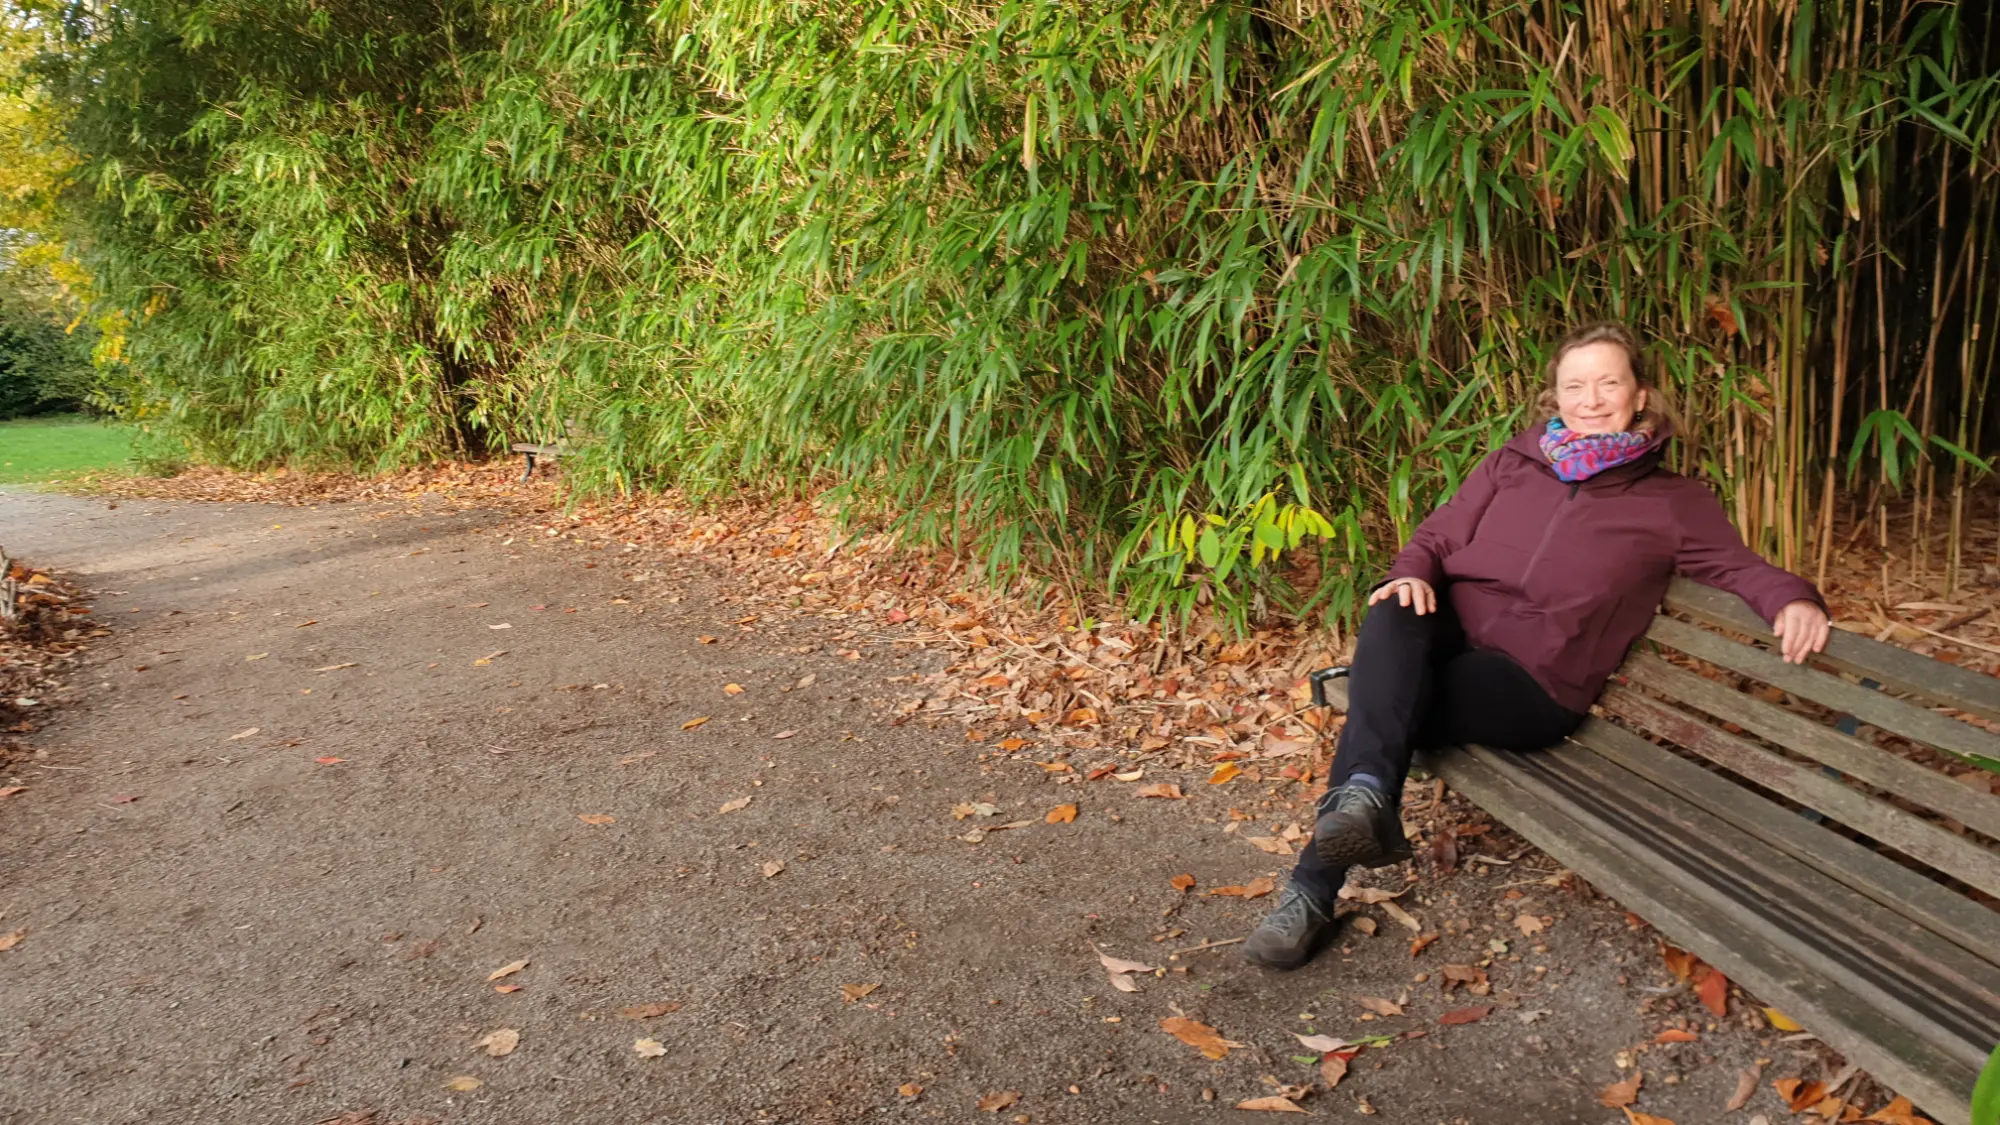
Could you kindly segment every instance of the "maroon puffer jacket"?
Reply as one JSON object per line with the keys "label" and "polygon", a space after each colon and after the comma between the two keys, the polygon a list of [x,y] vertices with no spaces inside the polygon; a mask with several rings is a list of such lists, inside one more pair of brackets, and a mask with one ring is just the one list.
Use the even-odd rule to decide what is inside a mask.
{"label": "maroon puffer jacket", "polygon": [[1482,461],[1453,498],[1425,520],[1398,555],[1384,581],[1406,577],[1424,579],[1450,601],[1472,646],[1501,652],[1519,662],[1563,707],[1586,712],[1631,645],[1647,628],[1675,572],[1742,597],[1767,622],[1794,600],[1825,604],[1812,583],[1767,562],[1744,544],[1718,500],[1704,485],[1661,467],[1662,432],[1639,459],[1575,484],[1560,482],[1539,447],[1540,426],[1516,437]]}

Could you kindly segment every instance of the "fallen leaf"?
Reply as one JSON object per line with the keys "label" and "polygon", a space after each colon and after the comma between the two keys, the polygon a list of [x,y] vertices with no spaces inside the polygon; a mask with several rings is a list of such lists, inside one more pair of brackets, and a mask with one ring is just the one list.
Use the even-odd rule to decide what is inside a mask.
{"label": "fallen leaf", "polygon": [[800,733],[796,729],[779,732],[772,737],[776,740],[790,739]]}
{"label": "fallen leaf", "polygon": [[1620,1107],[1628,1119],[1628,1125],[1676,1125],[1672,1120],[1664,1117],[1635,1112],[1628,1107]]}
{"label": "fallen leaf", "polygon": [[503,1057],[512,1053],[519,1044],[520,1034],[517,1029],[503,1028],[490,1032],[475,1044],[475,1049],[483,1049],[490,1057]]}
{"label": "fallen leaf", "polygon": [[740,684],[732,683],[727,683],[722,689],[725,694],[734,695],[742,694],[745,690]]}
{"label": "fallen leaf", "polygon": [[1359,1003],[1370,1011],[1383,1016],[1400,1016],[1404,1014],[1404,1008],[1395,1002],[1383,998],[1365,997],[1357,999]]}
{"label": "fallen leaf", "polygon": [[25,785],[16,785],[14,786],[0,787],[0,799],[2,799],[13,796],[19,793],[27,791],[30,787]]}
{"label": "fallen leaf", "polygon": [[961,802],[953,806],[952,813],[954,819],[962,820],[972,816],[989,817],[997,815],[1000,811],[997,805],[986,802]]}
{"label": "fallen leaf", "polygon": [[1439,1023],[1445,1025],[1458,1025],[1476,1022],[1484,1018],[1492,1012],[1493,1008],[1489,1005],[1484,1005],[1451,1010],[1440,1016]]}
{"label": "fallen leaf", "polygon": [[1216,766],[1212,771],[1207,780],[1209,784],[1217,785],[1226,783],[1243,773],[1241,767],[1232,761],[1226,761]]}
{"label": "fallen leaf", "polygon": [[1391,892],[1379,888],[1367,887],[1343,886],[1338,893],[1338,897],[1367,904],[1377,904],[1392,900],[1407,892],[1407,886],[1403,891]]}
{"label": "fallen leaf", "polygon": [[1685,982],[1689,981],[1695,968],[1702,963],[1691,953],[1663,943],[1661,949],[1663,960],[1676,979]]}
{"label": "fallen leaf", "polygon": [[1728,981],[1722,973],[1710,967],[1705,975],[1701,976],[1696,985],[1697,995],[1712,1014],[1719,1018],[1725,1017],[1727,1013]]}
{"label": "fallen leaf", "polygon": [[640,1020],[653,1018],[680,1010],[681,1004],[677,1002],[656,1002],[627,1007],[620,1010],[618,1014],[622,1018]]}
{"label": "fallen leaf", "polygon": [[1743,1108],[1753,1096],[1761,1074],[1761,1066],[1755,1065],[1743,1068],[1739,1073],[1737,1087],[1726,1107],[1727,1112],[1734,1112]]}
{"label": "fallen leaf", "polygon": [[1141,991],[1133,980],[1127,975],[1114,973],[1109,976],[1110,983],[1115,990],[1126,993],[1137,993]]}
{"label": "fallen leaf", "polygon": [[1411,941],[1410,954],[1413,958],[1439,939],[1440,934],[1436,933],[1421,934]]}
{"label": "fallen leaf", "polygon": [[344,763],[346,759],[335,756],[321,756],[314,759],[316,763],[325,766]]}
{"label": "fallen leaf", "polygon": [[1293,849],[1284,841],[1276,837],[1262,836],[1258,837],[1243,837],[1248,843],[1267,853],[1282,856],[1289,856],[1293,854]]}
{"label": "fallen leaf", "polygon": [[1258,877],[1243,885],[1234,885],[1212,888],[1205,893],[1210,896],[1228,896],[1252,899],[1271,893],[1275,888],[1275,881],[1270,877]]}
{"label": "fallen leaf", "polygon": [[1415,934],[1422,934],[1422,923],[1393,901],[1384,901],[1377,904],[1396,921]]}
{"label": "fallen leaf", "polygon": [[253,736],[260,732],[260,728],[256,727],[252,727],[231,736],[227,740],[232,741],[239,740]]}
{"label": "fallen leaf", "polygon": [[492,661],[507,654],[509,650],[497,650],[481,658],[476,659],[473,663],[476,666],[481,666],[490,665]]}
{"label": "fallen leaf", "polygon": [[841,984],[840,989],[846,1002],[854,1002],[874,992],[881,986],[878,982],[868,984]]}
{"label": "fallen leaf", "polygon": [[709,721],[709,716],[701,716],[682,723],[679,728],[685,731],[696,729]]}
{"label": "fallen leaf", "polygon": [[1363,916],[1353,918],[1352,927],[1367,936],[1373,936],[1377,933],[1378,927],[1374,919]]}
{"label": "fallen leaf", "polygon": [[346,662],[319,667],[313,671],[321,673],[349,668],[358,666],[358,662]]}
{"label": "fallen leaf", "polygon": [[1190,874],[1184,873],[1172,877],[1169,881],[1171,888],[1184,893],[1192,889],[1196,884],[1196,878]]}
{"label": "fallen leaf", "polygon": [[496,630],[511,629],[512,627],[511,623],[500,623],[496,624],[491,624],[487,627],[491,630]]}
{"label": "fallen leaf", "polygon": [[1078,809],[1074,803],[1056,806],[1045,815],[1045,823],[1053,824],[1074,822]]}
{"label": "fallen leaf", "polygon": [[720,806],[718,812],[724,814],[741,810],[749,806],[752,800],[752,796],[743,796],[726,802]]}
{"label": "fallen leaf", "polygon": [[1355,1050],[1355,1046],[1342,1039],[1321,1034],[1309,1035],[1293,1033],[1295,1037],[1306,1048],[1317,1053],[1324,1053]]}
{"label": "fallen leaf", "polygon": [[495,986],[495,992],[502,994],[510,994],[516,992],[521,991],[523,986],[516,984],[509,983]]}
{"label": "fallen leaf", "polygon": [[578,819],[587,825],[598,826],[603,826],[615,823],[615,817],[608,814],[579,814]]}
{"label": "fallen leaf", "polygon": [[634,1050],[640,1057],[651,1058],[665,1056],[666,1048],[660,1041],[650,1038],[641,1038],[634,1041]]}
{"label": "fallen leaf", "polygon": [[990,1112],[997,1112],[1010,1106],[1017,1102],[1021,1096],[1018,1091],[1007,1091],[985,1095],[978,1099],[976,1105],[979,1110]]}
{"label": "fallen leaf", "polygon": [[1693,1032],[1682,1029],[1671,1028],[1662,1031],[1653,1042],[1660,1044],[1695,1042],[1699,1041],[1699,1035]]}
{"label": "fallen leaf", "polygon": [[1917,1113],[1909,1100],[1905,1097],[1898,1095],[1888,1105],[1863,1119],[1867,1121],[1884,1123],[1884,1125],[1933,1125],[1930,1121]]}
{"label": "fallen leaf", "polygon": [[1156,971],[1156,967],[1144,963],[1114,958],[1099,951],[1100,963],[1110,974],[1141,973],[1152,973]]}
{"label": "fallen leaf", "polygon": [[1207,1025],[1185,1017],[1176,1016],[1159,1020],[1159,1027],[1188,1045],[1194,1047],[1208,1059],[1219,1060],[1226,1056],[1231,1048],[1245,1047],[1245,1044],[1223,1039],[1215,1029]]}
{"label": "fallen leaf", "polygon": [[1636,1101],[1643,1079],[1642,1072],[1635,1070],[1629,1078],[1623,1081],[1609,1085],[1602,1090],[1599,1097],[1600,1104],[1607,1107],[1618,1108],[1631,1105]]}
{"label": "fallen leaf", "polygon": [[[1027,739],[1016,737],[1011,737],[1003,740],[996,744],[998,749],[1010,753],[1016,752],[1029,746],[1031,742]],[[1054,772],[1064,772],[1072,769],[1065,763],[1036,763],[1045,769]]]}
{"label": "fallen leaf", "polygon": [[530,960],[522,959],[507,964],[489,974],[487,981],[494,981],[520,972],[530,964]]}
{"label": "fallen leaf", "polygon": [[269,656],[269,652],[246,655],[245,662],[261,660]]}
{"label": "fallen leaf", "polygon": [[1335,1088],[1347,1074],[1349,1058],[1343,1055],[1329,1052],[1323,1055],[1320,1061],[1320,1073],[1328,1088]]}
{"label": "fallen leaf", "polygon": [[975,844],[980,843],[987,835],[986,830],[980,828],[976,828],[958,838],[965,842]]}
{"label": "fallen leaf", "polygon": [[1291,1100],[1278,1096],[1264,1096],[1241,1101],[1234,1107],[1240,1110],[1303,1113],[1307,1112]]}
{"label": "fallen leaf", "polygon": [[786,870],[786,864],[781,860],[771,860],[763,863],[760,868],[762,875],[767,878],[773,877]]}
{"label": "fallen leaf", "polygon": [[1139,780],[1144,776],[1143,767],[1129,771],[1123,772],[1114,772],[1112,776],[1117,780],[1121,782],[1131,782]]}
{"label": "fallen leaf", "polygon": [[0,951],[6,951],[18,945],[24,938],[26,932],[25,928],[20,928],[0,936]]}
{"label": "fallen leaf", "polygon": [[912,1082],[907,1082],[897,1087],[897,1093],[904,1098],[914,1099],[923,1092],[924,1087]]}
{"label": "fallen leaf", "polygon": [[467,1075],[452,1078],[444,1084],[447,1089],[459,1092],[468,1092],[481,1087],[484,1083],[479,1078]]}
{"label": "fallen leaf", "polygon": [[1176,783],[1156,783],[1151,785],[1143,786],[1135,794],[1140,798],[1183,799],[1184,795]]}
{"label": "fallen leaf", "polygon": [[1542,931],[1546,928],[1540,918],[1531,914],[1523,913],[1518,915],[1513,921],[1514,926],[1525,936],[1531,936]]}
{"label": "fallen leaf", "polygon": [[1808,1083],[1796,1078],[1775,1080],[1774,1087],[1781,1097],[1786,1101],[1791,1112],[1797,1114],[1813,1106],[1826,1096],[1826,1088],[1823,1082],[1815,1081]]}
{"label": "fallen leaf", "polygon": [[1799,1032],[1803,1030],[1801,1026],[1774,1007],[1765,1007],[1764,1013],[1772,1027],[1778,1030],[1786,1032]]}
{"label": "fallen leaf", "polygon": [[713,635],[701,635],[697,638],[700,644],[712,644],[716,642],[717,637]]}

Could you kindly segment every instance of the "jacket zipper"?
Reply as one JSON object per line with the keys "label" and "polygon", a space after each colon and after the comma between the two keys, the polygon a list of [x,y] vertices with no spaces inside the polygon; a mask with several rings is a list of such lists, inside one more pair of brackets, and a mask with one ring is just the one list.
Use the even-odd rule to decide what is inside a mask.
{"label": "jacket zipper", "polygon": [[[1529,579],[1545,552],[1565,508],[1560,508],[1552,515],[1536,550],[1531,557],[1524,571],[1521,584],[1523,591],[1527,589]],[[1582,481],[1570,482],[1566,502],[1574,502]]]}

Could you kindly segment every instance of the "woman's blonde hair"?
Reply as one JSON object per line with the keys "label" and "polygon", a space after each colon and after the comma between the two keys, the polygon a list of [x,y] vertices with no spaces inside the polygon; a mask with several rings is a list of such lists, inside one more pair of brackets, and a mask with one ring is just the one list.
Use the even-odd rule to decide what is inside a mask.
{"label": "woman's blonde hair", "polygon": [[1624,324],[1611,321],[1596,321],[1577,327],[1564,336],[1551,354],[1546,366],[1545,384],[1536,401],[1538,420],[1544,422],[1559,415],[1556,385],[1557,371],[1561,361],[1572,350],[1593,344],[1608,343],[1619,346],[1624,352],[1638,387],[1646,395],[1646,407],[1635,415],[1630,429],[1648,434],[1659,432],[1663,425],[1668,434],[1683,432],[1678,415],[1669,397],[1648,374],[1638,336]]}

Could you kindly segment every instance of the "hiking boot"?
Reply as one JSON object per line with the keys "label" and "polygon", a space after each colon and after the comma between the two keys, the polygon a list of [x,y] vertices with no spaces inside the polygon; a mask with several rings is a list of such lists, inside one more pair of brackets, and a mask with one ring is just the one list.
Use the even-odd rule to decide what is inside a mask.
{"label": "hiking boot", "polygon": [[1321,812],[1314,826],[1312,845],[1327,866],[1343,868],[1350,866],[1382,867],[1411,858],[1412,850],[1404,834],[1397,808],[1386,794],[1368,785],[1351,783],[1329,791],[1320,802]]}
{"label": "hiking boot", "polygon": [[1295,885],[1288,883],[1276,905],[1244,942],[1244,954],[1250,961],[1273,969],[1292,970],[1303,966],[1316,954],[1324,938],[1334,929],[1333,905],[1329,902],[1324,902]]}

